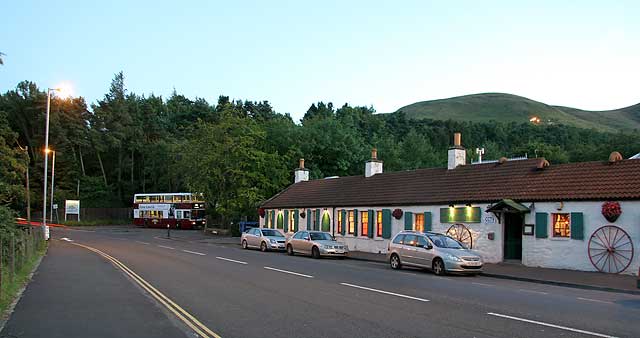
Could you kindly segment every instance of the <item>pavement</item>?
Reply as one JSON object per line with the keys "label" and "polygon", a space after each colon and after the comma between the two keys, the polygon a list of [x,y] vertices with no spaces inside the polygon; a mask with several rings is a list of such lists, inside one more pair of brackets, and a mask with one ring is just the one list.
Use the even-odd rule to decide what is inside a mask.
{"label": "pavement", "polygon": [[[55,228],[52,232],[51,247],[37,273],[0,336],[9,337],[63,336],[67,337],[184,336],[186,332],[191,337],[551,337],[640,337],[640,296],[482,276],[439,276],[417,269],[391,270],[386,262],[356,260],[318,259],[281,253],[241,249],[235,240],[208,237],[197,231],[172,231],[170,240],[162,230],[129,228],[105,228],[85,229]],[[181,316],[210,330],[201,335],[187,325],[165,305],[185,310]],[[121,272],[125,268],[147,282],[147,289],[140,288],[137,281]],[[166,297],[163,305],[148,294],[160,292]],[[120,262],[112,264],[100,252]],[[38,289],[47,288],[48,295]]]}

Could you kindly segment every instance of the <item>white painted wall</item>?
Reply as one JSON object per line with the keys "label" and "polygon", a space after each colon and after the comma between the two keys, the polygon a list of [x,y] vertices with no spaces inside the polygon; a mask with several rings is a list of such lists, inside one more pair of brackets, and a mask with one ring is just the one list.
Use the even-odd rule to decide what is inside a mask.
{"label": "white painted wall", "polygon": [[[589,259],[587,250],[589,238],[595,230],[604,225],[613,224],[625,230],[631,237],[635,250],[632,262],[624,274],[637,274],[640,266],[640,201],[621,202],[622,214],[615,223],[608,223],[601,214],[602,201],[597,202],[565,202],[562,211],[557,211],[558,202],[535,203],[530,213],[525,215],[525,224],[535,224],[535,212],[544,212],[550,214],[558,212],[582,212],[584,217],[584,240],[562,239],[552,237],[552,223],[550,217],[547,224],[549,237],[544,239],[535,238],[535,234],[530,236],[523,236],[522,247],[522,263],[528,266],[591,271],[596,271]],[[466,223],[465,225],[471,230],[474,242],[473,249],[482,255],[487,263],[497,263],[503,260],[504,227],[503,221],[496,218],[493,214],[484,212],[490,204],[473,204],[472,206],[481,208],[481,223]],[[350,250],[386,254],[389,241],[374,235],[373,239],[362,236],[361,225],[358,224],[358,236],[348,235],[343,236],[337,232],[337,214],[342,208],[335,208],[336,221],[334,218],[334,209],[327,208],[331,219],[331,233],[341,242],[347,244]],[[348,210],[357,209],[357,211],[391,209],[401,208],[404,212],[421,213],[432,212],[432,231],[445,233],[452,224],[440,222],[440,208],[447,208],[448,204],[437,206],[379,207],[364,206],[344,208]],[[392,218],[392,237],[404,229],[404,215],[399,219]],[[299,230],[306,230],[307,219],[299,217]],[[269,210],[266,217],[260,219],[260,226],[264,227]],[[488,240],[489,232],[494,232],[494,240]],[[315,207],[311,208],[299,209],[300,213],[309,209],[325,209]],[[522,202],[529,207],[532,202]]]}
{"label": "white painted wall", "polygon": [[527,236],[523,236],[523,264],[528,266],[591,271],[597,271],[589,259],[588,252],[588,245],[590,237],[599,227],[607,225],[615,225],[626,231],[631,238],[634,248],[634,257],[628,269],[621,273],[637,275],[640,264],[640,216],[640,201],[620,201],[622,215],[613,223],[608,222],[601,214],[602,201],[594,202],[565,202],[562,211],[557,210],[558,203],[554,202],[540,203],[536,202],[531,214],[526,216],[525,223],[535,224],[535,212],[558,213],[582,212],[584,216],[584,240],[578,240],[552,237],[552,223],[550,218],[548,224],[548,230],[549,238],[543,239]]}

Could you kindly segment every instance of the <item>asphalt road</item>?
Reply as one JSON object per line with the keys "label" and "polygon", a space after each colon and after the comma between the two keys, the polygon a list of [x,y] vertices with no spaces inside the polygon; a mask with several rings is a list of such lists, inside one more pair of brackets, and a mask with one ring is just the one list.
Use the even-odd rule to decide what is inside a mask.
{"label": "asphalt road", "polygon": [[[448,276],[440,277],[421,270],[392,271],[386,264],[349,260],[321,259],[245,250],[238,246],[211,243],[196,232],[173,232],[173,240],[166,239],[163,230],[108,228],[92,231],[55,228],[48,254],[1,336],[32,337],[53,336],[41,332],[64,332],[66,337],[94,336],[109,337],[178,337],[199,335],[230,337],[558,337],[640,337],[640,296],[576,289],[483,277]],[[54,304],[60,297],[35,299],[43,285],[52,293],[64,293],[68,298],[64,304]],[[140,285],[150,286],[165,296],[164,300]],[[52,317],[45,320],[33,320],[41,316]]]}

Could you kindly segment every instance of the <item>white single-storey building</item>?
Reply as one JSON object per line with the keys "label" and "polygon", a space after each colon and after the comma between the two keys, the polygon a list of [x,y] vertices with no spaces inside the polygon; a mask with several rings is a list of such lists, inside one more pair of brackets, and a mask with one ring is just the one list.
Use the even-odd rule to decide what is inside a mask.
{"label": "white single-storey building", "polygon": [[640,245],[640,160],[632,159],[625,160],[615,151],[607,161],[551,165],[544,158],[509,160],[505,158],[490,163],[466,164],[466,152],[460,142],[460,134],[456,133],[453,147],[449,148],[448,168],[435,168],[383,173],[383,166],[374,149],[371,159],[365,165],[365,175],[310,180],[303,159],[295,173],[295,182],[260,206],[260,227],[281,228],[286,234],[305,229],[329,232],[353,251],[386,253],[391,237],[403,229],[448,233],[482,254],[486,262],[520,261],[527,266],[638,274],[640,259],[635,251]]}

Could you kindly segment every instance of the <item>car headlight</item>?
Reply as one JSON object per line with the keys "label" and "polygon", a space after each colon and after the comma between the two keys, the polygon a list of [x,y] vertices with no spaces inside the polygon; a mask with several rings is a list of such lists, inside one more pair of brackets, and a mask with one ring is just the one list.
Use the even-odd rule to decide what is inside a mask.
{"label": "car headlight", "polygon": [[444,255],[447,260],[458,262],[462,262],[462,259],[454,255],[448,253]]}
{"label": "car headlight", "polygon": [[274,239],[270,239],[270,242],[273,244],[277,244],[277,241]]}

